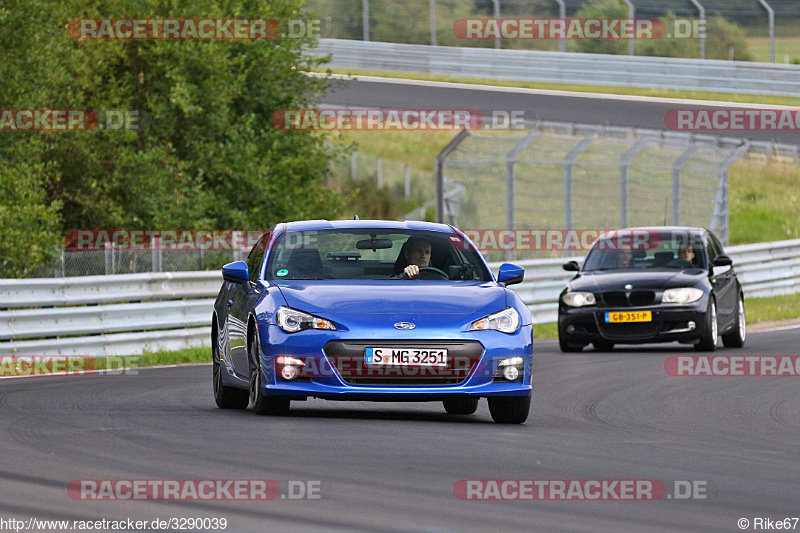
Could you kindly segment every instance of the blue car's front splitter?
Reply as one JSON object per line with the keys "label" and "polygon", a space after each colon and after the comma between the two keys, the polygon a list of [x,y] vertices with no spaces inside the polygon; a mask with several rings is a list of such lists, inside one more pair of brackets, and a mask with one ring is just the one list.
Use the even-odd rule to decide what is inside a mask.
{"label": "blue car's front splitter", "polygon": [[466,396],[488,397],[501,396],[527,396],[531,394],[532,386],[519,383],[488,383],[474,386],[464,385],[438,387],[434,386],[417,387],[413,386],[348,386],[343,384],[339,386],[331,386],[314,383],[298,383],[296,384],[279,384],[266,386],[267,394],[271,396],[294,397],[313,397],[331,400],[402,401],[435,401]]}

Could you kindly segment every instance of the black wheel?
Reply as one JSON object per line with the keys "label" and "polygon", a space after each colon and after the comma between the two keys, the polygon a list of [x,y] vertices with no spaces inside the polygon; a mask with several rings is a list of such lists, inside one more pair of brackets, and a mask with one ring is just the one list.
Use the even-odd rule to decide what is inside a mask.
{"label": "black wheel", "polygon": [[489,409],[493,420],[498,423],[511,424],[520,424],[525,422],[528,416],[530,408],[531,396],[523,397],[501,398],[488,398]]}
{"label": "black wheel", "polygon": [[607,352],[612,351],[614,347],[614,343],[609,341],[601,340],[603,341],[593,341],[592,344],[596,351]]}
{"label": "black wheel", "polygon": [[260,415],[283,415],[288,414],[290,407],[290,403],[289,399],[269,397],[265,395],[262,386],[262,373],[260,361],[260,355],[257,342],[257,333],[252,333],[249,340],[248,358],[250,362],[250,387],[249,400],[252,404],[255,412]]}
{"label": "black wheel", "polygon": [[746,338],[746,322],[743,298],[740,294],[738,302],[734,327],[731,331],[721,336],[724,347],[740,348],[744,346]]}
{"label": "black wheel", "polygon": [[469,415],[475,413],[478,407],[479,399],[470,397],[468,398],[449,400],[444,400],[443,403],[446,412],[450,414],[465,415]]}
{"label": "black wheel", "polygon": [[717,311],[716,304],[713,297],[709,297],[709,304],[707,309],[703,336],[699,342],[694,347],[696,351],[707,351],[712,352],[716,350],[716,346],[718,334]]}
{"label": "black wheel", "polygon": [[559,346],[562,352],[568,353],[581,352],[585,345],[578,343],[569,343],[566,336],[559,327]]}
{"label": "black wheel", "polygon": [[249,402],[249,396],[248,391],[223,385],[222,380],[222,372],[220,354],[222,349],[224,349],[224,341],[221,334],[217,334],[212,344],[213,393],[215,401],[218,407],[222,409],[246,409]]}

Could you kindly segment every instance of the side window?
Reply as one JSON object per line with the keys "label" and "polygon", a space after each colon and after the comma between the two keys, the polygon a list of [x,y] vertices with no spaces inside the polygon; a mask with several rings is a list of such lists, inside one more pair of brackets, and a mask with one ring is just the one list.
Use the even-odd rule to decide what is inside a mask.
{"label": "side window", "polygon": [[257,280],[264,253],[271,234],[269,231],[263,236],[262,236],[253,248],[248,256],[247,262],[250,280],[254,282]]}
{"label": "side window", "polygon": [[722,250],[721,246],[718,241],[713,234],[708,233],[707,242],[707,249],[709,265],[713,262],[717,255],[722,255]]}

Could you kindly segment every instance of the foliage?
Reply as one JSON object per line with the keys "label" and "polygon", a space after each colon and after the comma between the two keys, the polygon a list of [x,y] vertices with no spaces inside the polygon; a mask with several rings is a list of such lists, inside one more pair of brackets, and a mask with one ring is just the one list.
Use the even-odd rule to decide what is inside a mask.
{"label": "foliage", "polygon": [[67,34],[66,25],[73,18],[237,18],[308,19],[300,0],[198,0],[189,4],[156,0],[77,0],[67,3],[57,0],[10,0],[0,12],[0,103],[7,109],[142,110],[142,130],[0,132],[0,152],[5,160],[0,172],[3,195],[0,216],[0,243],[14,242],[17,235],[28,235],[16,249],[0,244],[0,264],[4,265],[3,276],[18,275],[28,266],[42,261],[59,234],[71,228],[262,228],[285,219],[335,217],[342,207],[338,193],[320,185],[331,155],[320,137],[307,132],[279,132],[269,122],[274,110],[313,107],[330,84],[327,79],[303,74],[325,62],[301,56],[302,47],[315,45],[313,36],[256,41],[130,40],[77,40]]}

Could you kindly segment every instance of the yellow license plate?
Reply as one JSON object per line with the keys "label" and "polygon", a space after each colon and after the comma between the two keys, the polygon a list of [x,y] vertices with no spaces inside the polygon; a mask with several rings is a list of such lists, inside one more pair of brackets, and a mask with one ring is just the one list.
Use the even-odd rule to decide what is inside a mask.
{"label": "yellow license plate", "polygon": [[652,315],[651,311],[642,311],[640,312],[609,312],[605,313],[605,323],[619,323],[642,322],[652,322]]}

